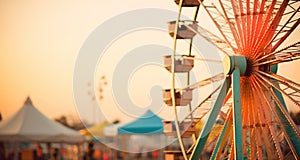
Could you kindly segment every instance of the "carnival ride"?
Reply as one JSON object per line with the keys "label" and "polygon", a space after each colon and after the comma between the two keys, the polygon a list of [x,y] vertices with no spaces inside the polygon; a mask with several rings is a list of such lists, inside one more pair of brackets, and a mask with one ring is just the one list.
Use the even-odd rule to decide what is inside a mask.
{"label": "carnival ride", "polygon": [[[300,84],[277,73],[278,68],[280,63],[291,63],[300,58],[300,38],[287,41],[289,37],[298,26],[300,22],[300,0],[217,0],[213,2],[208,0],[174,0],[178,7],[178,17],[176,21],[169,22],[169,33],[174,41],[174,53],[164,57],[165,67],[172,75],[172,85],[170,89],[164,90],[164,100],[166,104],[174,109],[175,121],[165,121],[164,131],[167,135],[177,137],[181,150],[165,150],[165,159],[198,159],[206,146],[208,138],[216,125],[217,117],[224,119],[222,126],[216,134],[215,145],[209,159],[300,159],[300,135],[297,127],[289,115],[284,99],[290,101],[300,108]],[[224,55],[223,65],[224,73],[217,73],[211,77],[191,84],[190,79],[190,73],[193,69],[195,63],[203,61],[216,61],[200,58],[193,54],[194,36],[200,36],[209,42]],[[213,87],[212,91],[195,106],[191,106],[193,91],[205,86],[212,85],[216,83],[220,83],[219,87]],[[205,28],[198,18],[205,14],[214,25],[218,32]],[[186,74],[186,87],[179,89],[176,85],[176,74]],[[189,45],[187,54],[182,54],[177,51],[178,45],[181,40],[188,41]],[[182,12],[187,9],[195,11],[190,20],[183,20]],[[183,120],[179,118],[178,110],[184,107],[188,108],[188,113]],[[199,133],[197,133],[196,126],[199,122],[203,123]],[[191,139],[192,144],[185,144],[184,139]],[[214,104],[209,107],[205,103],[209,101]]]}

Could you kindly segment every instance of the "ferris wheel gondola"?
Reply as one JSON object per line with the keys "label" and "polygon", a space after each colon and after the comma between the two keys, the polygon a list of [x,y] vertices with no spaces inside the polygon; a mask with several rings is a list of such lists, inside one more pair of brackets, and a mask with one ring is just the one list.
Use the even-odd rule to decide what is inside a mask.
{"label": "ferris wheel gondola", "polygon": [[[299,130],[289,115],[286,104],[285,99],[300,107],[300,84],[277,73],[278,68],[280,63],[292,63],[300,58],[300,41],[296,39],[287,41],[290,36],[297,28],[300,22],[300,1],[294,0],[217,0],[213,2],[208,0],[204,1],[190,0],[174,0],[179,8],[177,21],[169,22],[169,34],[174,40],[174,50],[173,54],[165,57],[165,68],[172,73],[172,85],[170,89],[164,90],[164,100],[167,105],[174,108],[175,121],[164,121],[166,135],[177,137],[181,150],[166,150],[166,159],[199,159],[203,151],[209,147],[213,148],[209,159],[300,159],[300,134]],[[190,84],[190,72],[194,69],[194,64],[200,62],[196,60],[221,63],[217,60],[199,58],[192,54],[192,46],[197,44],[192,40],[196,36],[200,36],[209,42],[224,55],[223,65],[224,74],[215,73],[212,77]],[[214,89],[195,106],[191,107],[192,91],[222,81],[223,83]],[[178,42],[183,39],[189,41],[188,54],[177,55]],[[178,73],[187,75],[186,87],[180,88],[175,86],[175,77]],[[198,18],[205,15],[215,26],[216,30],[204,28]],[[195,10],[195,14],[188,20],[182,20],[182,11],[188,8]],[[188,112],[184,119],[179,119],[178,110],[183,107],[188,107]],[[192,144],[185,144],[185,139],[191,139]],[[220,124],[216,121],[219,116],[224,121]],[[213,105],[204,105],[210,101]],[[197,125],[202,129],[197,130]]]}

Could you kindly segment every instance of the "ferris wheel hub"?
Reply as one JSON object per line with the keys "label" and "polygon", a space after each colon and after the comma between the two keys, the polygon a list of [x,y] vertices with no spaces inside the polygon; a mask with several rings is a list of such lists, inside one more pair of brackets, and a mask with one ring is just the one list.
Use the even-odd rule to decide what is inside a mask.
{"label": "ferris wheel hub", "polygon": [[242,76],[246,75],[247,67],[247,60],[245,56],[225,56],[223,60],[223,64],[224,74],[226,75],[233,74],[231,73],[235,70],[234,69],[238,68],[240,71],[240,75]]}

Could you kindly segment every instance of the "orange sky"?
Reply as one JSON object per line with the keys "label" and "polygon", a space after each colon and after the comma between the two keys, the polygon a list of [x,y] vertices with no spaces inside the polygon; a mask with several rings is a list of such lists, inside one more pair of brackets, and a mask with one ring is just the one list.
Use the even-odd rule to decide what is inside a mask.
{"label": "orange sky", "polygon": [[30,95],[37,108],[50,117],[55,117],[62,114],[76,113],[75,107],[73,103],[72,88],[72,78],[76,57],[82,44],[90,33],[99,25],[104,21],[118,14],[135,9],[148,7],[161,8],[176,8],[171,1],[162,2],[157,0],[147,0],[141,1],[135,0],[119,1],[117,6],[115,1],[94,0],[90,1],[76,1],[70,0],[60,1],[56,0],[52,1],[48,1],[29,0],[27,1],[0,1],[0,22],[1,26],[0,35],[0,74],[1,80],[0,87],[2,91],[0,94],[0,111],[5,119],[21,107],[27,95]]}
{"label": "orange sky", "polygon": [[[116,15],[133,9],[146,8],[161,8],[177,10],[176,5],[170,0],[158,1],[160,0],[134,0],[118,1],[118,5],[115,5],[116,1],[106,1],[100,0],[82,1],[66,0],[62,1],[56,0],[49,1],[29,0],[24,1],[0,1],[0,22],[1,26],[0,35],[0,73],[1,81],[0,86],[1,90],[0,95],[0,111],[5,119],[20,108],[29,94],[37,108],[48,116],[53,118],[63,114],[76,114],[72,92],[72,78],[76,57],[82,44],[90,33],[99,25],[104,21]],[[300,66],[299,62],[292,65],[283,65],[279,71],[283,74],[299,82],[299,72],[295,68]],[[300,39],[299,27],[291,39]],[[110,105],[111,101],[106,101],[103,105]]]}

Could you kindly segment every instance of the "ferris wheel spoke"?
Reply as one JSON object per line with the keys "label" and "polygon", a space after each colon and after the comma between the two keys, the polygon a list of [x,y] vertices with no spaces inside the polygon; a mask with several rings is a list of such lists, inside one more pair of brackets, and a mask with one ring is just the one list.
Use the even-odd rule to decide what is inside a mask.
{"label": "ferris wheel spoke", "polygon": [[258,152],[255,150],[257,149],[255,136],[255,132],[253,128],[252,127],[250,134],[250,138],[251,136],[250,141],[250,148],[249,153],[250,151],[249,155],[250,153],[249,159],[254,159],[258,156],[256,156]]}
{"label": "ferris wheel spoke", "polygon": [[240,8],[239,4],[235,1],[231,0],[231,4],[233,11],[233,12],[235,19],[235,23],[237,30],[237,34],[239,35],[240,39],[240,43],[243,49],[245,48],[245,38],[243,33],[243,29],[241,25],[242,23],[242,13],[240,13]]}
{"label": "ferris wheel spoke", "polygon": [[274,154],[275,149],[273,145],[274,144],[271,144],[269,136],[269,134],[268,130],[264,127],[259,127],[261,131],[262,134],[261,134],[263,141],[263,143],[266,149],[266,152],[268,159],[276,159],[275,155]]}
{"label": "ferris wheel spoke", "polygon": [[211,59],[201,58],[194,57],[188,56],[184,56],[183,55],[184,59],[195,60],[209,62],[222,63],[222,61],[220,60]]}
{"label": "ferris wheel spoke", "polygon": [[[300,107],[300,84],[297,83],[283,77],[276,74],[271,73],[267,73],[259,71],[260,75],[261,78],[270,85],[275,88],[275,89],[283,94],[293,102],[299,107]],[[269,78],[273,78],[271,79],[276,80],[277,83],[283,87],[285,88],[283,89],[282,89],[275,83],[268,79]],[[265,77],[269,77],[267,78]],[[264,76],[261,76],[262,75]]]}
{"label": "ferris wheel spoke", "polygon": [[276,28],[281,20],[282,14],[286,7],[288,2],[288,0],[284,0],[283,2],[279,2],[275,0],[271,0],[273,1],[267,1],[264,6],[260,6],[266,8],[266,10],[265,12],[263,8],[263,13],[264,13],[260,20],[262,23],[260,30],[257,36],[256,35],[256,40],[253,46],[253,53],[257,53],[256,56],[257,57],[261,56],[262,52],[260,52],[264,49],[265,49],[266,44],[271,40],[273,36],[275,31],[274,28]]}
{"label": "ferris wheel spoke", "polygon": [[266,125],[269,123],[266,123],[266,120],[262,112],[263,111],[261,106],[264,104],[260,104],[260,105],[257,109],[261,110],[259,111],[261,112],[257,112],[257,115],[258,123],[256,123],[254,127],[258,128],[260,129],[262,134],[261,133],[263,144],[264,144],[266,149],[266,153],[268,157],[268,159],[275,159],[274,155],[274,151],[276,150],[273,144],[273,143],[269,137],[270,133],[270,132],[266,127]]}
{"label": "ferris wheel spoke", "polygon": [[[254,104],[250,101],[253,99],[255,99],[255,94],[254,96],[255,91],[252,86],[249,93],[249,95],[242,95],[243,98],[248,98],[248,100],[244,100],[243,102],[246,106],[247,104],[247,112],[245,113],[248,113],[248,123],[244,124],[246,128],[248,128],[250,140],[249,144],[250,146],[250,151],[249,155],[250,159],[255,159],[256,155],[256,149],[255,132],[256,132],[254,127],[257,122],[257,117],[255,116],[256,110],[254,107],[254,106],[258,106],[257,102],[255,101],[254,100],[255,104]],[[243,89],[245,86],[246,85],[242,83],[243,84]],[[253,85],[251,84],[250,84],[251,86]],[[241,92],[244,93],[246,92]]]}
{"label": "ferris wheel spoke", "polygon": [[281,63],[293,61],[300,59],[300,53],[279,53],[281,54],[277,54],[277,55],[274,59],[265,61],[257,64],[257,65],[254,66],[259,66],[267,64],[271,65],[275,65]]}
{"label": "ferris wheel spoke", "polygon": [[[246,18],[247,17],[248,17],[247,13],[245,11],[245,6],[243,1],[242,0],[238,0],[238,14],[239,14],[237,18],[238,18],[240,23],[239,22],[241,29],[241,33],[239,34],[242,34],[243,40],[242,40],[244,47],[244,52],[246,48],[247,50],[247,31],[246,24],[247,26],[246,21],[247,23]],[[248,0],[245,2],[249,2]]]}
{"label": "ferris wheel spoke", "polygon": [[[282,129],[283,135],[282,146],[288,147],[292,153],[295,158],[295,159],[299,159],[300,158],[299,155],[299,137],[298,137],[294,134],[290,132],[292,132],[289,127],[291,127],[283,124],[285,122],[281,122],[278,124],[280,124]],[[288,154],[284,155],[287,156],[288,156]],[[285,143],[286,141],[287,143],[287,144]]]}
{"label": "ferris wheel spoke", "polygon": [[[294,157],[298,157],[295,150],[295,146],[292,143],[290,137],[287,132],[286,129],[288,126],[283,123],[280,117],[280,115],[278,115],[273,107],[270,107],[272,113],[273,112],[275,116],[275,117],[277,120],[277,122],[275,126],[273,126],[277,131],[278,134],[274,136],[282,139],[280,140],[278,140],[279,146],[286,146],[285,141],[285,139],[288,143],[287,142],[288,147],[292,150],[293,154]],[[281,153],[281,157],[283,158],[280,159],[285,159],[282,156],[286,156],[287,155],[282,155],[282,153]],[[281,133],[285,137],[281,138]],[[278,128],[280,128],[279,132],[278,129]],[[279,148],[280,150],[282,149],[280,148]],[[273,134],[272,137],[273,139]]]}
{"label": "ferris wheel spoke", "polygon": [[[277,96],[273,90],[271,90],[271,94],[272,98],[276,101],[275,102],[284,116],[287,121],[288,121],[288,125],[291,126],[291,127],[295,133],[296,133],[299,138],[300,136],[300,135],[296,125],[293,121],[289,115],[289,114],[285,108],[282,104],[280,100],[279,100]],[[287,125],[286,123],[285,125]]]}
{"label": "ferris wheel spoke", "polygon": [[263,158],[263,149],[262,145],[263,147],[263,142],[261,134],[261,130],[260,128],[256,128],[254,129],[255,135],[255,142],[256,146],[257,158],[258,160],[262,160]]}
{"label": "ferris wheel spoke", "polygon": [[275,111],[279,120],[279,123],[283,131],[285,138],[295,158],[299,160],[300,152],[299,148],[300,146],[299,136],[300,137],[297,127],[291,118],[282,105],[276,94],[273,90],[271,90],[271,94],[276,103],[279,108]]}
{"label": "ferris wheel spoke", "polygon": [[209,114],[208,118],[202,129],[202,130],[198,138],[195,146],[191,155],[190,159],[199,159],[200,154],[207,140],[212,128],[214,123],[221,108],[223,101],[224,100],[229,89],[231,84],[231,82],[230,78],[227,78],[224,82],[221,88],[218,96],[215,102],[214,101],[214,105],[210,111]]}
{"label": "ferris wheel spoke", "polygon": [[229,150],[229,152],[228,159],[230,160],[234,160],[234,156],[235,152],[234,147],[234,134],[232,133],[233,136],[232,137],[230,142],[228,143],[230,143],[229,148],[230,146]]}
{"label": "ferris wheel spoke", "polygon": [[265,14],[265,0],[263,0],[260,2],[259,0],[255,0],[254,3],[253,17],[252,21],[253,21],[251,36],[252,37],[250,43],[251,52],[253,52],[253,49],[258,37],[260,32],[261,32],[263,23],[263,17]]}
{"label": "ferris wheel spoke", "polygon": [[230,25],[230,21],[226,18],[225,19],[225,15],[221,13],[221,12],[213,3],[209,5],[207,5],[202,2],[201,3],[201,4],[206,12],[214,23],[217,28],[221,34],[224,40],[231,49],[236,53],[237,49],[237,46],[235,42],[235,38],[234,38],[229,23]]}
{"label": "ferris wheel spoke", "polygon": [[230,30],[232,35],[227,35],[232,42],[233,42],[235,47],[239,50],[242,48],[241,43],[237,43],[241,41],[240,36],[239,36],[237,31],[234,25],[235,24],[234,19],[235,18],[234,16],[233,9],[229,0],[222,0],[224,1],[219,0],[219,3],[221,7],[221,9],[225,18],[226,24],[228,24]]}
{"label": "ferris wheel spoke", "polygon": [[[288,79],[273,73],[269,73],[261,72],[260,73],[270,78],[271,78],[276,81],[274,82],[269,81],[275,89],[280,92],[287,96],[287,97],[299,107],[300,105],[300,84],[299,84]],[[279,86],[280,84],[281,88]],[[281,89],[282,88],[284,89]]]}
{"label": "ferris wheel spoke", "polygon": [[[255,127],[257,123],[258,124],[259,123],[259,119],[257,114],[254,114],[258,112],[256,112],[256,108],[252,105],[251,104],[252,114],[253,122],[251,123],[250,128],[252,128],[254,133],[252,138],[255,139],[255,148],[257,153],[257,157],[258,159],[262,159],[262,155],[263,151],[262,152],[263,141],[263,137],[261,135],[261,128]],[[259,106],[259,104],[257,104],[257,101],[253,101],[255,102],[255,106]],[[254,154],[255,156],[255,153]],[[255,160],[255,157],[254,158]]]}
{"label": "ferris wheel spoke", "polygon": [[275,92],[269,87],[268,86],[267,82],[265,82],[261,79],[257,78],[257,79],[261,86],[262,85],[265,90],[269,90],[270,95],[277,105],[274,107],[270,106],[271,111],[272,111],[277,119],[278,123],[281,127],[284,133],[289,146],[293,153],[294,157],[299,158],[300,153],[299,149],[295,149],[298,148],[299,148],[300,144],[299,143],[299,132],[296,125],[290,117],[287,111],[281,102],[278,98]]}
{"label": "ferris wheel spoke", "polygon": [[252,7],[252,11],[249,12],[252,12],[251,20],[249,24],[250,25],[251,25],[248,31],[249,33],[249,48],[252,48],[253,46],[253,44],[256,39],[255,40],[255,35],[258,25],[258,19],[260,19],[259,17],[263,16],[262,15],[262,14],[259,9],[260,5],[261,4],[259,0],[254,0]]}
{"label": "ferris wheel spoke", "polygon": [[279,75],[271,72],[265,72],[259,71],[258,73],[262,74],[269,77],[270,78],[271,78],[281,83],[282,84],[286,84],[284,85],[295,90],[297,90],[297,87],[300,88],[300,84],[297,83],[293,81]]}
{"label": "ferris wheel spoke", "polygon": [[192,90],[200,87],[204,87],[205,86],[219,81],[224,80],[224,75],[225,74],[222,73],[218,74],[214,76],[200,81],[190,85],[185,88],[181,89],[184,90]]}
{"label": "ferris wheel spoke", "polygon": [[255,131],[252,127],[250,130],[250,136],[249,134],[250,140],[250,148],[249,153],[250,151],[249,155],[249,159],[255,159],[256,157],[257,152],[256,150],[257,148],[256,143],[257,145],[255,135]]}
{"label": "ferris wheel spoke", "polygon": [[282,49],[278,51],[272,52],[254,61],[254,65],[252,66],[257,66],[267,64],[277,64],[289,61],[296,60],[300,58],[300,42],[296,42],[296,43]]}
{"label": "ferris wheel spoke", "polygon": [[[269,138],[273,143],[275,147],[276,152],[279,159],[283,159],[283,153],[281,148],[280,147],[280,143],[277,136],[276,131],[276,130],[278,126],[273,123],[275,121],[268,121],[266,124],[267,130],[268,128],[268,134],[269,132],[271,137]],[[265,114],[268,115],[265,113],[269,113],[270,108],[265,108],[264,111]],[[273,151],[269,152],[271,156],[272,155],[274,154],[272,152],[275,150],[273,148]],[[263,107],[267,107],[269,106],[265,106]],[[271,107],[270,105],[269,107]],[[268,116],[270,116],[269,114]]]}
{"label": "ferris wheel spoke", "polygon": [[[259,107],[262,113],[258,112],[262,123],[261,125],[264,129],[268,128],[267,132],[270,133],[271,138],[266,140],[269,140],[269,142],[274,144],[275,148],[277,155],[279,159],[283,159],[283,155],[282,150],[281,150],[279,141],[277,136],[275,127],[277,127],[274,122],[275,122],[275,120],[269,111],[271,108],[271,112],[274,107],[274,105],[270,102],[272,102],[271,99],[269,92],[263,92],[263,88],[256,83],[255,81],[254,88],[258,93],[260,96],[259,95],[257,99],[254,99],[260,103]],[[273,156],[272,150],[270,153],[269,151],[270,156]],[[269,148],[270,146],[266,146],[266,148]],[[264,143],[266,144],[268,145],[268,143]]]}
{"label": "ferris wheel spoke", "polygon": [[187,24],[183,21],[182,24],[188,28],[190,30],[202,37],[210,43],[216,47],[225,54],[228,55],[232,55],[234,52],[230,46],[222,39],[216,35],[204,28],[198,25],[197,26],[197,30],[193,28]]}
{"label": "ferris wheel spoke", "polygon": [[251,34],[251,30],[253,15],[252,16],[251,12],[253,8],[250,7],[252,7],[250,3],[250,0],[246,0],[246,20],[245,18],[246,22],[246,29],[245,27],[246,31],[246,52],[249,52],[250,51],[249,46],[250,48],[251,37],[252,39]]}
{"label": "ferris wheel spoke", "polygon": [[297,27],[300,23],[300,1],[294,0],[290,0],[285,11],[282,15],[282,19],[286,21],[285,22],[281,22],[282,25],[278,25],[278,27],[277,27],[274,35],[271,41],[266,45],[267,47],[272,45],[272,51],[276,50],[281,44]]}
{"label": "ferris wheel spoke", "polygon": [[291,51],[293,52],[287,52],[277,53],[274,59],[264,61],[264,62],[259,63],[253,66],[259,66],[267,64],[271,65],[275,65],[281,63],[293,61],[300,59],[300,50],[294,51],[295,52]]}
{"label": "ferris wheel spoke", "polygon": [[190,119],[191,115],[193,115],[197,110],[202,109],[204,110],[204,113],[199,115],[201,116],[199,117],[195,117],[201,119],[207,114],[205,113],[208,113],[210,109],[203,109],[201,106],[210,99],[211,99],[211,98],[221,87],[221,85],[220,85],[208,95],[197,105],[199,106],[197,106],[188,114],[186,116],[183,120],[184,121],[188,119]]}
{"label": "ferris wheel spoke", "polygon": [[[282,14],[286,7],[288,2],[288,0],[284,0],[281,4],[275,2],[277,1],[276,0],[272,0],[272,2],[266,6],[265,6],[267,9],[265,16],[263,18],[263,24],[254,46],[254,53],[259,53],[255,56],[260,56],[261,53],[260,50],[265,49],[265,45],[269,42],[274,34],[275,30],[272,28],[277,28],[278,25],[282,16]],[[277,3],[280,5],[278,9],[275,7]]]}
{"label": "ferris wheel spoke", "polygon": [[211,157],[209,158],[212,159],[220,159],[220,158],[222,151],[223,150],[226,143],[226,141],[224,139],[228,138],[229,135],[232,131],[232,123],[233,125],[232,116],[232,108],[229,112],[229,113],[223,126],[223,128],[219,137],[217,141],[216,145],[214,149]]}
{"label": "ferris wheel spoke", "polygon": [[256,74],[256,76],[259,78],[256,78],[259,83],[265,88],[263,89],[269,90],[273,100],[274,100],[277,105],[278,108],[279,106],[280,111],[284,117],[285,117],[289,124],[293,129],[295,133],[296,133],[299,138],[300,136],[299,132],[297,128],[297,127],[291,118],[285,107],[281,102],[274,91],[273,90],[273,89],[278,91],[275,84],[270,83],[268,80],[260,75]]}
{"label": "ferris wheel spoke", "polygon": [[[233,134],[231,133],[233,132],[231,128],[230,132],[229,137],[224,148],[223,154],[221,159],[228,159],[229,160],[230,158],[230,151],[232,147],[231,145],[232,145]],[[229,127],[232,128],[232,127],[233,126]]]}

